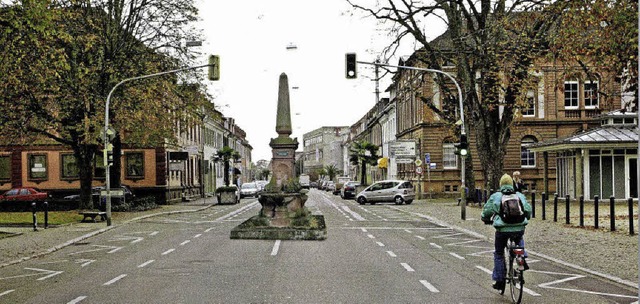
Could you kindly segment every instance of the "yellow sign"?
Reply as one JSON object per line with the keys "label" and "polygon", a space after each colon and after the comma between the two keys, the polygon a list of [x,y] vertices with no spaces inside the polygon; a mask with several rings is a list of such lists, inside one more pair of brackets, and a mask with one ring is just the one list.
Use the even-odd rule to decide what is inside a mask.
{"label": "yellow sign", "polygon": [[384,157],[379,159],[378,160],[378,168],[387,168],[388,166],[388,158]]}
{"label": "yellow sign", "polygon": [[414,163],[415,163],[416,166],[420,166],[422,165],[422,161],[420,159],[416,159]]}

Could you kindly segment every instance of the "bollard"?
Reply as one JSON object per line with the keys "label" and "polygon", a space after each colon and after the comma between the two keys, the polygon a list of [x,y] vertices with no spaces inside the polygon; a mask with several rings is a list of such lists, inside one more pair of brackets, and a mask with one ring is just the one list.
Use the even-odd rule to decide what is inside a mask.
{"label": "bollard", "polygon": [[546,220],[546,204],[547,196],[545,192],[543,192],[542,195],[542,220]]}
{"label": "bollard", "polygon": [[615,231],[615,200],[614,196],[611,196],[610,199],[610,229],[611,231]]}
{"label": "bollard", "polygon": [[566,224],[570,224],[570,195],[566,195],[565,197],[566,201],[565,208],[565,220]]}
{"label": "bollard", "polygon": [[599,228],[599,196],[597,195],[595,196],[594,197],[594,228],[597,229]]}
{"label": "bollard", "polygon": [[48,229],[48,202],[45,201],[43,204],[44,204],[44,228],[47,229]]}
{"label": "bollard", "polygon": [[630,235],[634,235],[634,226],[633,205],[633,198],[628,198],[628,202],[629,218],[629,233]]}
{"label": "bollard", "polygon": [[36,207],[36,203],[34,202],[33,201],[31,205],[32,211],[33,223],[33,227],[34,231],[37,231],[37,224]]}
{"label": "bollard", "polygon": [[584,227],[584,196],[580,196],[579,201],[580,206],[579,213],[579,225],[580,227]]}
{"label": "bollard", "polygon": [[556,193],[554,193],[554,207],[553,205],[554,210],[553,213],[554,213],[553,217],[553,221],[556,222],[557,222],[558,200],[558,194]]}
{"label": "bollard", "polygon": [[460,206],[461,202],[461,198],[458,198],[457,201],[457,205]]}
{"label": "bollard", "polygon": [[535,206],[536,196],[536,192],[532,192],[531,195],[532,216],[532,218],[535,218]]}

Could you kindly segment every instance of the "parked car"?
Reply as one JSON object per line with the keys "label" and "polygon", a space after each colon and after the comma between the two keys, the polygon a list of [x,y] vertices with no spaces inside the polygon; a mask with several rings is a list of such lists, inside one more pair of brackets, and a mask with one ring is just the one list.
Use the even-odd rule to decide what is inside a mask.
{"label": "parked car", "polygon": [[0,195],[0,201],[17,201],[24,202],[43,201],[48,197],[48,193],[32,187],[22,187],[18,188],[14,188],[7,191],[4,194]]}
{"label": "parked car", "polygon": [[268,181],[263,180],[259,180],[254,182],[257,184],[259,191],[260,192],[264,191],[265,188],[268,183]]}
{"label": "parked car", "polygon": [[336,187],[335,183],[332,181],[328,181],[324,186],[324,190],[330,192],[331,192],[335,191]]}
{"label": "parked car", "polygon": [[[92,202],[94,203],[94,207],[96,207],[101,210],[106,210],[106,199],[100,199],[102,191],[107,188],[103,186],[96,186],[92,188]],[[120,188],[110,188],[110,191],[120,191],[124,194],[124,198],[126,202],[131,202],[135,197],[135,196],[130,187],[122,184]],[[80,194],[74,194],[72,195],[68,195],[62,199],[70,201],[75,201],[80,199]],[[116,200],[111,200],[114,202]],[[113,192],[112,195],[113,198]]]}
{"label": "parked car", "polygon": [[401,203],[411,204],[415,197],[415,193],[413,185],[410,182],[401,180],[383,180],[375,183],[364,189],[364,190],[357,194],[356,199],[358,203],[362,205],[368,202],[369,203],[374,204],[378,202],[393,202],[398,205],[403,204]]}
{"label": "parked car", "polygon": [[355,197],[356,193],[356,187],[361,185],[360,184],[360,183],[356,181],[349,181],[344,184],[344,185],[341,190],[340,193],[341,198],[346,199],[347,199]]}
{"label": "parked car", "polygon": [[245,183],[241,185],[240,192],[240,198],[249,197],[258,197],[260,191],[257,184],[254,182],[248,182],[250,183]]}

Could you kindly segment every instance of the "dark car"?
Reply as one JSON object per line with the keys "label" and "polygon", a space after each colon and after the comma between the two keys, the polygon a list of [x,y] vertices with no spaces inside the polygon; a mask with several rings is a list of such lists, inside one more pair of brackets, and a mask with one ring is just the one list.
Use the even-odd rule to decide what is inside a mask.
{"label": "dark car", "polygon": [[[101,186],[92,187],[92,200],[95,206],[102,210],[106,208],[106,199],[100,199],[102,190],[103,191],[107,188],[102,186]],[[116,194],[120,194],[118,192],[122,191],[124,198],[125,202],[131,202],[135,197],[135,196],[129,186],[123,185],[119,188],[110,188],[112,199]],[[80,199],[80,194],[75,194],[73,195],[65,196],[64,199],[71,201],[76,201]]]}
{"label": "dark car", "polygon": [[0,201],[13,201],[28,202],[41,201],[45,200],[48,196],[47,192],[40,191],[39,189],[30,187],[22,187],[20,188],[14,188],[5,192],[4,194],[0,195]]}
{"label": "dark car", "polygon": [[341,198],[346,199],[347,199],[355,197],[356,193],[356,187],[361,185],[360,184],[360,183],[356,181],[347,181],[343,186],[340,192],[340,194]]}

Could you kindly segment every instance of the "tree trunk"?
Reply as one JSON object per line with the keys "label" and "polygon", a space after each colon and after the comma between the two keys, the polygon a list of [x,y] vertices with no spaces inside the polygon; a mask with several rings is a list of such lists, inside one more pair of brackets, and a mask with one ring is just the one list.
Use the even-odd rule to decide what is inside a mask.
{"label": "tree trunk", "polygon": [[366,179],[366,162],[363,160],[361,160],[361,181],[362,185],[366,185],[367,184]]}
{"label": "tree trunk", "polygon": [[94,145],[76,145],[74,148],[74,153],[78,166],[78,170],[80,182],[80,194],[79,209],[91,209],[98,206],[93,206],[92,195],[93,166],[93,162],[97,147]]}
{"label": "tree trunk", "polygon": [[225,186],[229,186],[230,183],[229,178],[229,162],[228,160],[224,160],[224,180]]}

